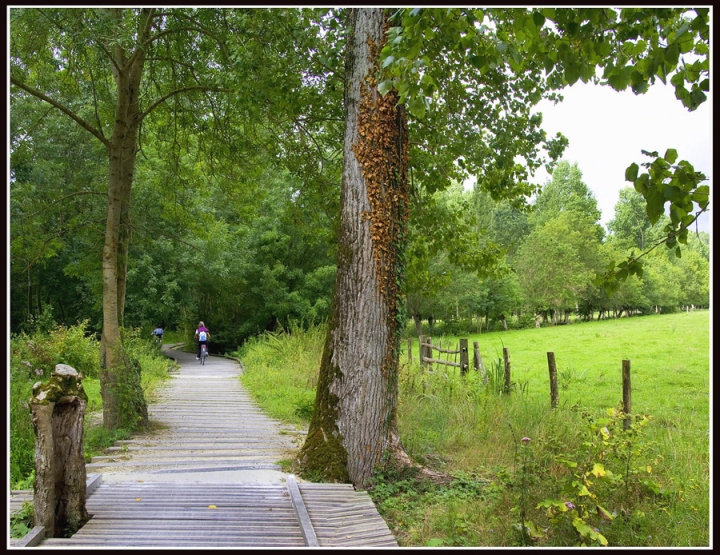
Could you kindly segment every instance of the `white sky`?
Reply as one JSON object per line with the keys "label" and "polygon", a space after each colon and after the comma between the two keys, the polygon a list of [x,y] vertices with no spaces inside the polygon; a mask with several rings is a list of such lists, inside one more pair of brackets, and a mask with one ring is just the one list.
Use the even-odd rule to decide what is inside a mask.
{"label": "white sky", "polygon": [[[572,164],[577,163],[586,184],[594,193],[602,213],[601,220],[604,225],[614,217],[614,209],[619,197],[619,190],[633,184],[624,180],[625,169],[633,162],[640,164],[652,159],[641,154],[641,150],[656,151],[662,156],[668,148],[676,148],[679,160],[687,160],[699,171],[712,179],[712,95],[695,112],[689,112],[675,96],[673,86],[656,81],[644,95],[637,96],[629,90],[618,92],[607,86],[578,83],[562,91],[564,100],[556,105],[543,100],[536,109],[543,114],[543,127],[551,137],[559,131],[568,138],[569,144],[562,157]],[[531,181],[543,185],[549,178],[545,169],[539,169]],[[702,231],[710,231],[709,211],[699,219],[698,228]]]}

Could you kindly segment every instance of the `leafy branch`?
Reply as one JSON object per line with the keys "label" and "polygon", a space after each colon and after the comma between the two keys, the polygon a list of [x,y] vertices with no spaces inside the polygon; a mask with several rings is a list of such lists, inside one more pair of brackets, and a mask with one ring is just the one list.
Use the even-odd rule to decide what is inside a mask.
{"label": "leafy branch", "polygon": [[[645,199],[648,218],[653,226],[665,212],[665,203],[670,202],[669,211],[670,222],[663,229],[665,236],[657,243],[637,256],[630,255],[627,260],[616,265],[614,261],[609,264],[605,273],[596,275],[595,285],[604,287],[608,295],[612,295],[629,276],[636,275],[641,279],[643,271],[641,258],[662,244],[669,248],[675,248],[676,257],[681,257],[681,244],[686,244],[689,228],[696,222],[700,215],[708,210],[710,187],[699,183],[709,180],[703,173],[697,172],[689,162],[683,160],[673,165],[678,156],[676,149],[668,149],[662,158],[657,152],[641,151],[645,155],[655,159],[651,162],[647,162],[640,164],[647,169],[646,173],[639,174],[639,167],[635,162],[626,169],[625,177]],[[695,205],[700,208],[695,212]]]}

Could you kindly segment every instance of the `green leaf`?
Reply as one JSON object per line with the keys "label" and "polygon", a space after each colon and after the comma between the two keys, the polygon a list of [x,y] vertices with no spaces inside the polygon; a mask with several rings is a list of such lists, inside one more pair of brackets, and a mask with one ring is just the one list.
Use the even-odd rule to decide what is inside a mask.
{"label": "green leaf", "polygon": [[674,163],[678,156],[677,150],[670,148],[666,151],[664,158],[665,160],[671,164]]}
{"label": "green leaf", "polygon": [[677,258],[681,258],[681,249],[679,245],[676,247],[675,254]]}
{"label": "green leaf", "polygon": [[672,76],[670,80],[671,82],[676,88],[684,86],[685,78],[685,72],[681,70],[677,72]]}
{"label": "green leaf", "polygon": [[546,19],[544,15],[543,14],[538,12],[534,12],[533,15],[533,20],[535,24],[538,29],[542,27],[544,24]]}
{"label": "green leaf", "polygon": [[423,98],[413,97],[408,104],[409,110],[417,117],[421,119],[425,117],[425,103]]}
{"label": "green leaf", "polygon": [[683,198],[684,194],[682,190],[676,186],[673,185],[666,187],[663,194],[665,198],[674,202],[679,202]]}
{"label": "green leaf", "polygon": [[665,61],[673,66],[677,65],[679,58],[679,48],[675,43],[666,48],[664,52],[664,57]]}
{"label": "green leaf", "polygon": [[549,56],[545,55],[544,55],[543,59],[543,63],[545,71],[545,72],[549,74],[551,72],[555,65],[555,61],[552,60]]}
{"label": "green leaf", "polygon": [[683,103],[691,110],[694,110],[707,100],[707,96],[696,86],[693,86],[693,90],[689,93],[689,101],[687,104],[683,99]]}
{"label": "green leaf", "polygon": [[581,71],[579,66],[574,64],[566,66],[564,74],[565,79],[569,85],[575,84],[580,77]]}
{"label": "green leaf", "polygon": [[391,64],[395,61],[395,57],[391,55],[384,59],[382,66],[384,68]]}
{"label": "green leaf", "polygon": [[634,183],[634,187],[639,193],[645,197],[648,191],[649,174],[642,174],[636,179]]}
{"label": "green leaf", "polygon": [[581,535],[585,537],[589,537],[591,532],[593,532],[589,525],[579,518],[575,518],[573,521],[573,525]]}
{"label": "green leaf", "polygon": [[385,96],[392,88],[392,80],[388,79],[388,80],[381,81],[378,85],[378,92],[383,96]]}
{"label": "green leaf", "polygon": [[630,81],[630,74],[632,70],[632,65],[620,68],[616,68],[609,73],[607,80],[611,87],[617,91],[621,91],[626,89]]}
{"label": "green leaf", "polygon": [[677,42],[680,37],[689,29],[690,25],[688,22],[684,22],[681,26],[671,39],[671,41],[673,44]]}
{"label": "green leaf", "polygon": [[625,181],[635,182],[637,178],[639,168],[636,163],[632,163],[625,171]]}

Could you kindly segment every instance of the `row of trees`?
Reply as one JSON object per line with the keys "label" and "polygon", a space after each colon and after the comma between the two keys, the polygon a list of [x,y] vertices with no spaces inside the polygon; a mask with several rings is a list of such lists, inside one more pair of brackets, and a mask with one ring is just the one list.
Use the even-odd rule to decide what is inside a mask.
{"label": "row of trees", "polygon": [[[505,254],[494,275],[483,278],[452,263],[446,250],[416,260],[416,264],[424,264],[424,274],[410,275],[409,307],[418,327],[421,320],[482,320],[483,329],[506,329],[511,315],[522,325],[567,322],[571,313],[586,319],[642,313],[672,312],[684,306],[708,307],[709,303],[709,235],[705,232],[691,234],[681,255],[667,248],[655,248],[646,255],[643,276],[629,276],[611,296],[595,281],[611,261],[643,252],[662,242],[669,217],[663,216],[654,226],[650,223],[642,196],[631,187],[622,189],[607,231],[602,226],[596,200],[584,182],[578,165],[562,160],[536,198],[532,211],[522,211],[504,202],[495,202],[482,190],[465,191],[458,185],[435,196],[430,207],[438,218],[446,217],[441,207],[452,204],[464,207],[466,228],[483,230],[478,239],[499,246]],[[412,226],[411,247],[423,242],[421,226]],[[455,245],[455,261],[469,251],[472,243]]]}
{"label": "row of trees", "polygon": [[[219,338],[225,328],[240,338],[293,316],[330,317],[314,415],[302,457],[307,469],[363,486],[385,454],[406,465],[395,422],[399,337],[405,276],[433,285],[419,254],[442,250],[459,269],[489,275],[503,258],[498,243],[485,238],[462,252],[452,247],[478,235],[451,203],[445,206],[451,219],[438,222],[426,208],[435,192],[474,175],[481,191],[517,210],[535,190],[527,177],[542,164],[550,166],[563,154],[564,137],[547,137],[531,107],[581,79],[641,94],[657,79],[672,81],[678,99],[691,110],[704,101],[709,87],[709,9],[656,8],[378,9],[14,8],[10,10],[12,310],[14,328],[48,305],[68,319],[89,313],[101,331],[101,381],[105,427],[114,428],[125,416],[120,406],[143,406],[122,396],[138,394],[122,337],[122,327],[159,319],[188,325],[201,316]],[[663,230],[668,244],[686,243],[694,205],[706,210],[710,187],[670,149],[646,165],[630,167],[627,176],[646,202],[652,224],[670,203],[670,225]],[[613,287],[642,270],[636,258],[608,269],[606,282]],[[423,239],[406,248],[413,224],[423,226]],[[335,278],[335,287],[328,307],[326,284]]]}

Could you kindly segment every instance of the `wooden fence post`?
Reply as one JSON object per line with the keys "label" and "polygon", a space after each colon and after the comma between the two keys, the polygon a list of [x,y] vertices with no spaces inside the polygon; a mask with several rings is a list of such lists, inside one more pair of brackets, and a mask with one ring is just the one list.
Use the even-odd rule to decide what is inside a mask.
{"label": "wooden fence post", "polygon": [[407,346],[408,356],[408,363],[409,365],[412,361],[412,338],[408,338]]}
{"label": "wooden fence post", "polygon": [[469,367],[468,338],[460,338],[460,361],[461,375],[467,374]]}
{"label": "wooden fence post", "polygon": [[425,353],[425,349],[423,345],[426,341],[426,337],[424,335],[420,335],[419,338],[419,363],[421,368],[425,366],[423,359]]}
{"label": "wooden fence post", "polygon": [[624,420],[624,430],[630,428],[631,420],[629,417],[631,413],[631,390],[630,367],[630,360],[622,360],[622,376],[623,398],[623,412],[628,416]]}
{"label": "wooden fence post", "polygon": [[479,344],[478,342],[473,342],[474,354],[473,360],[474,362],[474,370],[480,370],[482,379],[485,380],[486,378],[486,374],[480,351]]}
{"label": "wooden fence post", "polygon": [[[432,338],[428,336],[426,339],[425,356],[431,359],[432,357]],[[428,370],[432,370],[432,363],[427,362]]]}
{"label": "wooden fence post", "polygon": [[550,387],[551,407],[556,408],[558,404],[557,370],[556,369],[555,357],[553,352],[547,352],[548,365],[549,371],[550,383]]}
{"label": "wooden fence post", "polygon": [[510,363],[509,352],[508,348],[503,348],[504,365],[505,381],[505,390],[509,395],[511,387],[511,372]]}

